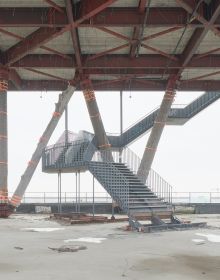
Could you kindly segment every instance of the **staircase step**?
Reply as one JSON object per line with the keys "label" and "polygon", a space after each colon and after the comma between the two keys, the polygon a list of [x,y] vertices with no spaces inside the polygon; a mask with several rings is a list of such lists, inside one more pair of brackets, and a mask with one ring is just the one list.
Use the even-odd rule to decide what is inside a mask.
{"label": "staircase step", "polygon": [[132,210],[138,210],[142,209],[140,210],[155,209],[167,209],[167,205],[152,205],[144,206],[140,205],[136,205],[134,206],[129,206],[129,209]]}

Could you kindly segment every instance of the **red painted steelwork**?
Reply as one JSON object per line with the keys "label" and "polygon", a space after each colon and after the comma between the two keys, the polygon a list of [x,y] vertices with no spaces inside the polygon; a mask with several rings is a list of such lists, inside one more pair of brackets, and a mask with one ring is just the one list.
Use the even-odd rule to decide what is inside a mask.
{"label": "red painted steelwork", "polygon": [[[122,69],[159,69],[166,69],[167,65],[167,58],[160,55],[141,55],[136,59],[131,60],[130,58],[124,55],[119,55],[109,55],[98,58],[94,60],[88,61],[88,55],[82,55],[83,67],[85,69],[91,69],[92,72],[94,68],[105,69],[114,69],[116,74]],[[57,55],[31,54],[26,56],[17,62],[14,63],[10,66],[13,68],[22,68],[26,67],[35,68],[40,68],[44,67],[49,68],[68,68],[77,67],[72,54],[72,60],[67,60]],[[186,69],[195,68],[201,69],[206,68],[220,68],[220,55],[209,55],[195,60],[191,60],[187,66],[185,67]],[[169,70],[182,68],[180,62],[176,61],[172,61],[169,66]],[[177,58],[180,56],[176,56]]]}
{"label": "red painted steelwork", "polygon": [[39,74],[45,76],[50,77],[57,80],[60,80],[68,82],[68,80],[64,78],[54,75],[40,71],[35,69],[29,68],[24,68],[25,70]]}
{"label": "red painted steelwork", "polygon": [[[151,81],[139,79],[132,79],[130,83],[126,78],[125,80],[118,80],[117,82],[111,83],[109,81],[105,81],[109,83],[101,82],[97,80],[93,80],[94,90],[103,91],[108,91],[106,90],[115,91],[120,91],[122,87],[124,91],[128,90],[141,91],[147,92],[148,91],[164,91],[166,87],[166,80]],[[50,91],[48,90],[55,91],[61,91],[66,89],[66,82],[59,80],[22,80],[22,90],[27,91]],[[220,80],[196,80],[192,81],[182,81],[178,87],[179,90],[188,91],[201,91],[202,88],[205,91],[215,91],[219,90],[220,86]],[[18,90],[14,87],[8,89],[12,90]]]}
{"label": "red painted steelwork", "polygon": [[[24,40],[25,38],[14,33],[7,30],[2,29],[1,27],[0,29],[0,33],[2,33],[14,38],[21,40]],[[55,50],[54,49],[43,46],[42,46],[39,48],[46,50],[50,52],[58,55],[62,57],[68,59],[72,59],[69,56]]]}
{"label": "red painted steelwork", "polygon": [[[75,28],[74,28],[70,30],[71,34],[72,42],[75,54],[76,61],[77,67],[78,67],[80,72],[82,73],[82,66],[81,53],[79,40],[77,32]],[[69,24],[71,24],[71,25],[75,23],[74,21],[72,9],[72,5],[70,1],[69,0],[65,0],[66,8],[67,15]]]}
{"label": "red painted steelwork", "polygon": [[150,50],[154,52],[162,55],[172,60],[177,61],[178,61],[178,58],[174,56],[170,55],[169,54],[162,51],[156,48],[149,45],[147,45],[143,43],[141,43],[141,46],[146,49]]}
{"label": "red painted steelwork", "polygon": [[138,7],[139,13],[144,13],[145,11],[145,10],[147,3],[148,0],[139,0],[139,6]]}
{"label": "red painted steelwork", "polygon": [[93,60],[97,58],[105,55],[109,53],[113,53],[114,52],[125,48],[129,46],[131,44],[123,44],[123,45],[107,50],[90,56],[88,56],[88,60]]}
{"label": "red painted steelwork", "polygon": [[[62,27],[62,28],[69,24],[65,14],[55,11],[54,18],[53,22],[51,23],[48,17],[49,12],[51,8],[0,8],[0,27]],[[100,14],[96,16],[96,14],[86,16],[81,23],[80,26],[88,27],[100,27],[98,26],[110,27],[123,26],[132,27],[143,24],[143,18],[140,18],[140,14],[136,8],[127,8],[123,9],[119,8],[108,8],[104,10],[104,6],[102,11],[95,11]],[[152,7],[151,10],[151,14],[148,21],[149,26],[173,27],[180,26],[184,27],[188,19],[187,12],[182,8],[174,8]],[[197,27],[201,27],[204,25],[199,22],[195,20],[191,24],[192,26]],[[220,20],[219,18],[213,26],[220,27]],[[92,16],[92,21],[87,20]],[[106,7],[110,5],[109,3]]]}
{"label": "red painted steelwork", "polygon": [[6,51],[4,54],[6,58],[6,64],[9,65],[17,61],[31,52],[31,51],[53,39],[56,34],[60,31],[60,29],[52,28],[40,28],[25,38],[20,42]]}
{"label": "red painted steelwork", "polygon": [[65,13],[63,9],[61,8],[63,7],[61,7],[54,2],[50,0],[45,0],[43,1],[47,3],[54,8],[56,10],[61,13]]}
{"label": "red painted steelwork", "polygon": [[21,90],[22,86],[22,81],[19,75],[15,69],[10,69],[9,76],[10,81],[13,83],[16,88],[16,89]]}

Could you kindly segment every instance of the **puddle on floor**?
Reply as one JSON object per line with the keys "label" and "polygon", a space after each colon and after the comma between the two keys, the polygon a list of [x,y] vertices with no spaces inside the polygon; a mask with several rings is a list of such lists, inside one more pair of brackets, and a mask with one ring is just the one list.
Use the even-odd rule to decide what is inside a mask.
{"label": "puddle on floor", "polygon": [[64,240],[65,243],[74,242],[82,242],[95,243],[99,244],[103,242],[103,241],[107,239],[108,238],[103,238],[87,237],[80,237],[82,238],[70,239]]}
{"label": "puddle on floor", "polygon": [[66,228],[24,228],[20,230],[23,230],[21,231],[36,232],[50,232],[63,230]]}
{"label": "puddle on floor", "polygon": [[[180,255],[173,255],[175,256],[157,257],[151,258],[139,261],[134,264],[127,269],[131,271],[142,271],[150,276],[148,277],[160,274],[165,276],[170,275],[173,279],[174,274],[177,280],[179,275],[181,279],[206,279],[219,280],[220,264],[220,256],[202,256]],[[166,278],[169,279],[169,277]]]}
{"label": "puddle on floor", "polygon": [[195,234],[198,236],[206,237],[208,240],[208,241],[216,243],[219,243],[220,241],[220,235],[212,234],[197,233]]}

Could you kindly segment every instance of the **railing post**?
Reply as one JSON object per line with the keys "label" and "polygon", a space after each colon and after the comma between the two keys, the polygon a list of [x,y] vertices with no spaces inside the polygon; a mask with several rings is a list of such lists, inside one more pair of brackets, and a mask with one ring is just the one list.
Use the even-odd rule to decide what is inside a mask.
{"label": "railing post", "polygon": [[191,192],[189,192],[189,205],[191,202]]}
{"label": "railing post", "polygon": [[46,193],[44,191],[44,203],[46,203]]}
{"label": "railing post", "polygon": [[212,203],[212,193],[210,191],[210,203]]}

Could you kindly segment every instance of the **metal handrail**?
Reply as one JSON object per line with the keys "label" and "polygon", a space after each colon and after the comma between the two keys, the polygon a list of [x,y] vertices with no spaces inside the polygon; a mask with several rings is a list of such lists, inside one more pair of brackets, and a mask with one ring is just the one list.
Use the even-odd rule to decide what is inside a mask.
{"label": "metal handrail", "polygon": [[[186,204],[207,203],[220,203],[220,192],[198,192],[173,192],[173,204]],[[23,198],[22,203],[57,203],[58,199],[58,192],[26,192]],[[95,192],[95,203],[111,203],[112,199],[110,195],[106,192]],[[74,203],[76,199],[76,192],[62,192],[62,203]],[[92,202],[93,194],[92,192],[81,192],[80,199],[82,203],[88,203]],[[11,198],[14,192],[9,192],[9,197]]]}
{"label": "metal handrail", "polygon": [[[141,160],[132,150],[127,147],[122,150],[111,149],[102,151],[96,151],[93,156],[92,161],[112,162],[119,163],[124,163],[136,176],[137,174]],[[173,189],[171,185],[165,180],[155,171],[152,168],[149,173],[149,175],[146,184],[158,197],[171,204],[172,202],[172,191]],[[142,181],[141,177],[140,179],[139,177],[140,181]],[[111,153],[111,157],[109,156]]]}

